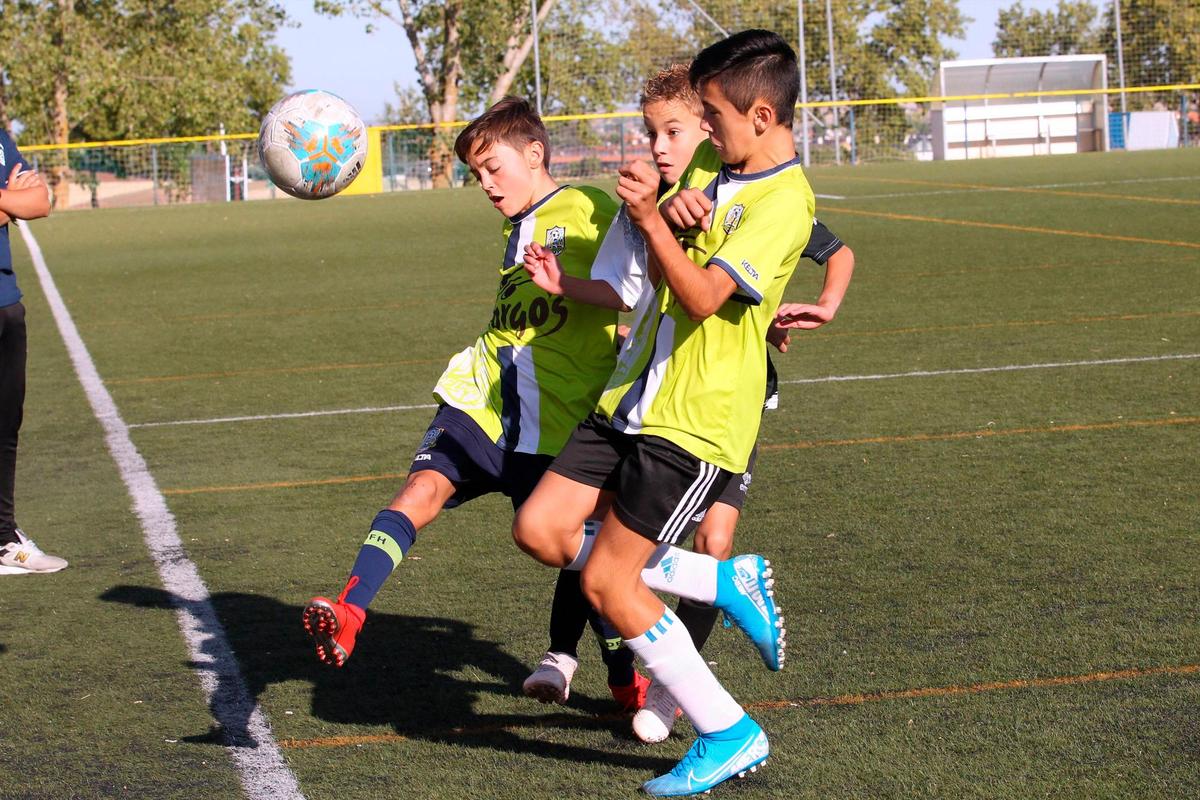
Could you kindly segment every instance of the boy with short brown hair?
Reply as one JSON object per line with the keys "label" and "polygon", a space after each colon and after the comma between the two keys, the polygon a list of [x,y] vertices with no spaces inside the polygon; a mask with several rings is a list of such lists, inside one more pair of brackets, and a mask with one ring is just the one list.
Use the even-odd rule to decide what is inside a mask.
{"label": "boy with short brown hair", "polygon": [[505,494],[519,508],[577,424],[594,406],[614,366],[615,311],[550,295],[528,279],[521,262],[523,244],[535,240],[559,256],[565,273],[586,278],[617,205],[603,191],[589,187],[558,186],[549,172],[549,140],[540,118],[527,101],[507,96],[461,131],[454,148],[504,219],[503,234],[505,242],[495,306],[488,324],[472,345],[453,356],[433,391],[440,405],[411,463],[406,481],[387,507],[376,515],[341,594],[334,600],[315,596],[304,609],[303,621],[321,661],[341,667],[350,656],[370,602],[412,545],[418,531],[447,509],[493,491]]}

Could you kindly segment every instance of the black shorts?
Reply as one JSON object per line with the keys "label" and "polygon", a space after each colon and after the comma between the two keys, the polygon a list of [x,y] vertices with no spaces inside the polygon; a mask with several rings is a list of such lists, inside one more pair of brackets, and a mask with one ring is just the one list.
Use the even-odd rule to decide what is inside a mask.
{"label": "black shorts", "polygon": [[750,455],[746,469],[743,473],[733,473],[731,478],[728,482],[724,491],[716,501],[732,507],[740,512],[744,505],[752,480],[752,476],[757,456],[757,446],[756,444]]}
{"label": "black shorts", "polygon": [[455,492],[444,507],[452,508],[480,496],[494,492],[502,493],[510,498],[514,509],[518,508],[529,496],[552,461],[553,456],[507,451],[497,446],[468,414],[451,406],[441,405],[417,450],[410,468],[410,474],[431,469],[445,476],[454,486]]}
{"label": "black shorts", "polygon": [[606,417],[593,413],[576,428],[564,449],[551,465],[549,470],[578,482],[615,493],[613,511],[621,522],[642,536],[658,543],[679,544],[695,529],[709,508],[721,495],[733,474],[694,456],[672,442],[657,436],[627,434],[614,430]]}

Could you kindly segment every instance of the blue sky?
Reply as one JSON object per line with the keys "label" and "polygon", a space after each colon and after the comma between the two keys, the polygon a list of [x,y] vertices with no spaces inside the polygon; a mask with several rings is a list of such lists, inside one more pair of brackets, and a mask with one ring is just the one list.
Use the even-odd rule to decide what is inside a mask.
{"label": "blue sky", "polygon": [[[320,88],[335,92],[349,101],[370,122],[382,115],[384,104],[394,97],[393,84],[416,85],[416,73],[410,47],[402,30],[386,20],[377,23],[373,33],[366,33],[366,20],[351,17],[329,18],[314,14],[311,0],[294,0],[285,4],[297,26],[282,31],[278,41],[291,56],[293,68],[293,89]],[[966,16],[973,18],[964,39],[950,42],[963,58],[990,57],[997,10],[1010,6],[1014,0],[960,0],[960,7]],[[1023,0],[1026,9],[1048,9],[1057,5],[1057,0]],[[806,0],[811,4],[822,0]]]}

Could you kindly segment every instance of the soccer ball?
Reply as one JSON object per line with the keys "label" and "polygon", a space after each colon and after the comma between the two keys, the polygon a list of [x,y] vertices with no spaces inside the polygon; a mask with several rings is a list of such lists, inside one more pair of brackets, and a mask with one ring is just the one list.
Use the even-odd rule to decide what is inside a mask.
{"label": "soccer ball", "polygon": [[332,196],[348,186],[360,172],[367,156],[367,130],[359,114],[340,97],[320,90],[306,90],[289,95],[278,102],[265,117],[258,138],[258,151],[263,166],[274,184],[289,194],[302,199],[319,199]]}

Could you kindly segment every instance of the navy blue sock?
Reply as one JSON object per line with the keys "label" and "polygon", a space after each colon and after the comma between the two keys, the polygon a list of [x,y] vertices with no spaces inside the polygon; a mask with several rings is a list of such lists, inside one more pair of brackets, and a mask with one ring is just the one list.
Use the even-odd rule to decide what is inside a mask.
{"label": "navy blue sock", "polygon": [[589,606],[588,620],[597,638],[602,658],[608,670],[608,685],[613,686],[627,686],[633,683],[635,654],[626,646],[620,634],[610,622]]}
{"label": "navy blue sock", "polygon": [[580,572],[576,570],[560,570],[556,585],[551,609],[549,630],[550,636],[549,651],[564,653],[577,658],[577,647],[588,619],[590,608],[580,588]]}
{"label": "navy blue sock", "polygon": [[410,519],[402,512],[385,509],[376,515],[366,539],[361,548],[351,572],[351,576],[343,593],[342,601],[359,607],[365,610],[416,539],[416,530]]}

